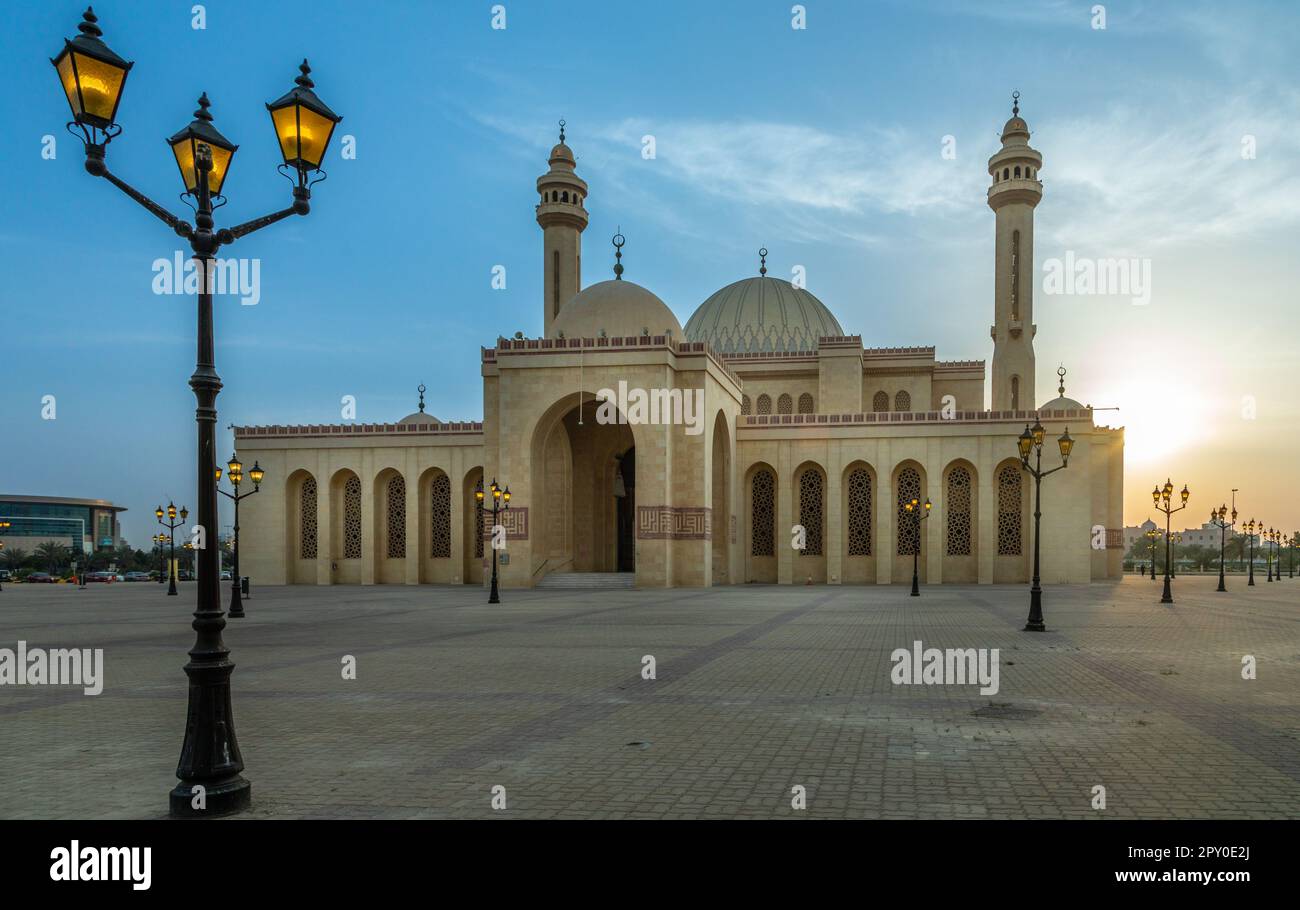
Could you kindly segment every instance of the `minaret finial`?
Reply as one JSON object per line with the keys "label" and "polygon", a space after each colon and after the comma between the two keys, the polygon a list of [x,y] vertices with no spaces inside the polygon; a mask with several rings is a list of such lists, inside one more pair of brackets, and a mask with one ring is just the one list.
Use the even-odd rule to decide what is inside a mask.
{"label": "minaret finial", "polygon": [[558,121],[560,129],[559,138],[560,143],[564,144],[565,140],[565,132],[566,122],[563,118]]}
{"label": "minaret finial", "polygon": [[423,413],[425,409],[424,393],[426,392],[426,386],[422,383],[418,386],[419,400],[418,409],[420,413]]}
{"label": "minaret finial", "polygon": [[1065,393],[1064,379],[1067,373],[1067,371],[1062,364],[1058,368],[1057,372],[1059,379],[1058,393],[1063,398]]}
{"label": "minaret finial", "polygon": [[759,249],[760,261],[760,275],[765,276],[767,272],[765,263],[766,255],[769,253],[765,247]]}
{"label": "minaret finial", "polygon": [[621,233],[621,226],[616,229],[616,233],[612,239],[616,252],[616,262],[613,269],[615,276],[615,280],[621,280],[622,274],[624,269],[621,263],[621,248],[626,242],[624,237]]}
{"label": "minaret finial", "polygon": [[1021,93],[1017,90],[1012,92],[1013,102],[1013,116],[1018,116],[1019,112],[1018,101]]}

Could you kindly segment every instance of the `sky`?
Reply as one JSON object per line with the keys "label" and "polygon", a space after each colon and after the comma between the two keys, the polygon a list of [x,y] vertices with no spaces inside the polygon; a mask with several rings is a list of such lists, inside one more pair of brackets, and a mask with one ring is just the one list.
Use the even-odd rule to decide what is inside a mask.
{"label": "sky", "polygon": [[[506,0],[504,26],[492,3],[317,0],[307,8],[279,0],[206,2],[199,23],[190,2],[110,0],[94,4],[107,45],[133,63],[107,160],[115,174],[183,216],[180,178],[163,139],[189,123],[199,92],[208,92],[217,128],[238,145],[217,224],[229,226],[289,205],[266,103],[288,90],[305,55],[321,98],[342,116],[309,217],[285,220],[227,249],[260,265],[257,304],[217,297],[220,454],[233,449],[229,425],[340,422],[343,396],[355,397],[357,421],[395,421],[416,408],[416,386],[426,384],[427,410],[443,420],[481,419],[480,350],[501,335],[542,334],[541,233],[534,220],[535,186],[562,117],[589,191],[583,283],[610,278],[610,236],[622,228],[626,277],[654,290],[683,322],[715,289],[756,272],[759,246],[777,277],[803,267],[809,287],[866,346],[935,345],[939,359],[992,359],[994,216],[985,203],[987,168],[1015,90],[1044,162],[1035,238],[1038,399],[1054,398],[1058,364],[1068,368],[1067,395],[1098,408],[1098,422],[1126,428],[1125,522],[1150,516],[1150,487],[1169,478],[1193,496],[1174,526],[1196,526],[1235,489],[1241,516],[1294,531],[1300,524],[1300,486],[1293,482],[1300,414],[1294,391],[1300,212],[1300,3],[1142,2],[1083,2],[809,1],[799,30],[789,1],[647,2]],[[127,507],[122,526],[132,545],[147,546],[158,501],[194,505],[194,297],[155,293],[155,262],[183,249],[167,228],[110,185],[88,175],[50,59],[75,32],[82,6],[54,0],[8,4],[0,42],[0,200],[0,493],[104,498]],[[1045,293],[1048,263],[1124,258],[1150,270],[1149,293]],[[494,267],[505,267],[505,289],[493,288]]]}

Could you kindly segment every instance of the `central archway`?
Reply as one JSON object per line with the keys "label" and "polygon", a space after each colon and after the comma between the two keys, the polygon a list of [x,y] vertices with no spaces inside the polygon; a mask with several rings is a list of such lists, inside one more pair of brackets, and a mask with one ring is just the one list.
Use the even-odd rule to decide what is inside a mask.
{"label": "central archway", "polygon": [[554,406],[537,424],[532,441],[532,484],[540,511],[535,527],[532,574],[534,582],[552,573],[574,572],[591,573],[636,572],[636,459],[634,434],[630,425],[600,420],[600,402],[586,394],[580,406],[575,396]]}

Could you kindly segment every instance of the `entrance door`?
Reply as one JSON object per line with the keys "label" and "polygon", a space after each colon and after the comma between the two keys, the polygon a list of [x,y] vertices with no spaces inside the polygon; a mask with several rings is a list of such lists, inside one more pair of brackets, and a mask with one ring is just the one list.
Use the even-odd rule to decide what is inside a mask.
{"label": "entrance door", "polygon": [[618,459],[617,476],[615,487],[617,523],[617,536],[616,540],[617,558],[616,564],[618,572],[635,572],[635,451],[634,446]]}

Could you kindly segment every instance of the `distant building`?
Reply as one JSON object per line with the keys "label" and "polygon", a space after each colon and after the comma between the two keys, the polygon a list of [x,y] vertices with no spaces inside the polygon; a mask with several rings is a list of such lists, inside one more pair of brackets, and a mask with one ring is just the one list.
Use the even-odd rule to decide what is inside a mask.
{"label": "distant building", "polygon": [[105,500],[39,496],[28,496],[0,494],[0,522],[8,522],[10,527],[0,529],[0,538],[8,549],[21,549],[30,552],[44,542],[58,542],[77,554],[114,549],[121,541],[118,513],[127,510]]}

